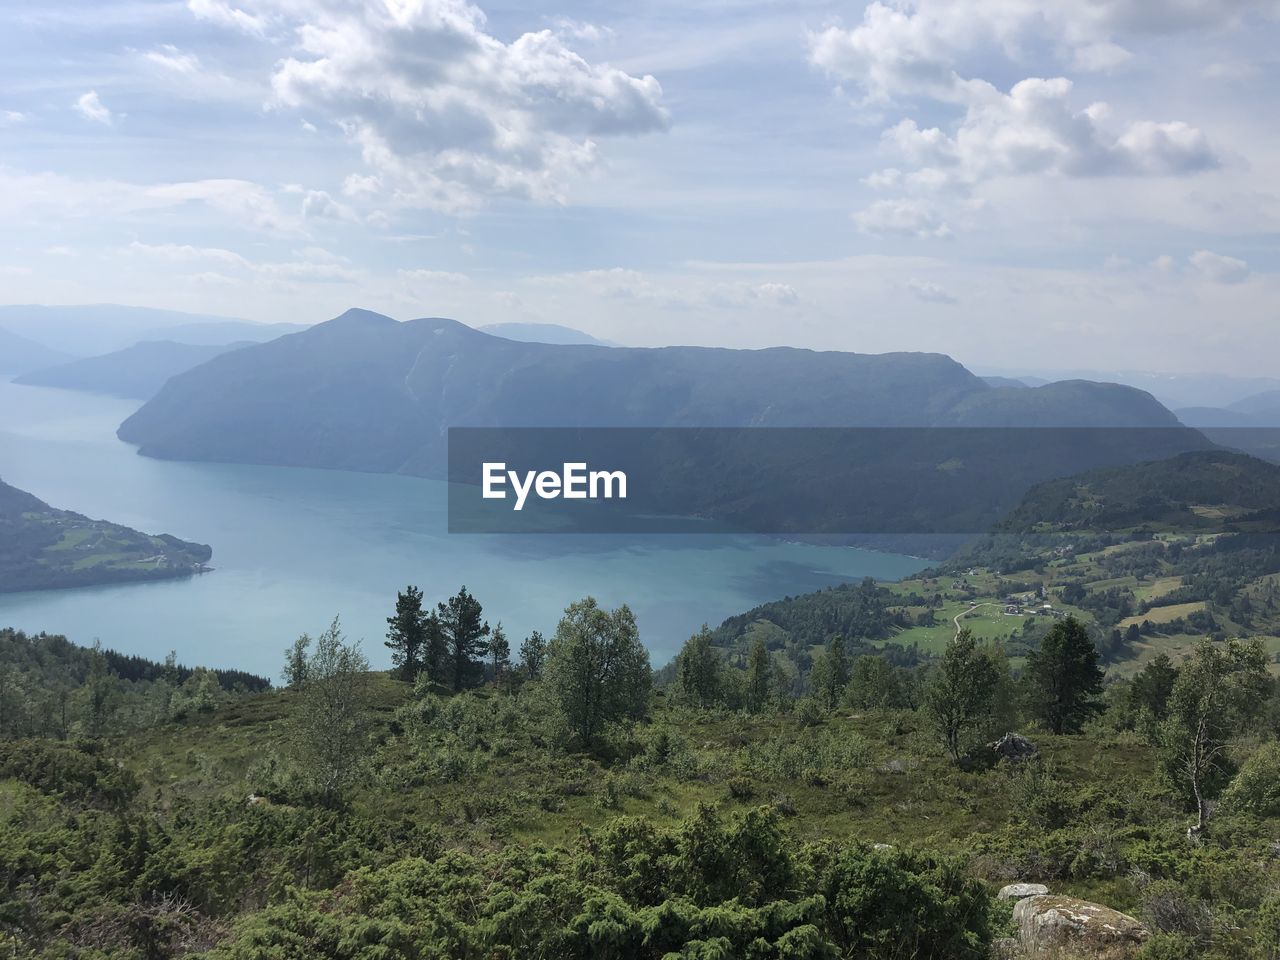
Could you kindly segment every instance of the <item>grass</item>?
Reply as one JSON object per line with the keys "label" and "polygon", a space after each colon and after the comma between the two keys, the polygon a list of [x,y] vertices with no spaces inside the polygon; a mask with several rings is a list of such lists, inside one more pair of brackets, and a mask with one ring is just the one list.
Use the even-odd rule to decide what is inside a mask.
{"label": "grass", "polygon": [[1157,625],[1168,623],[1206,609],[1206,603],[1202,601],[1191,602],[1151,608],[1147,613],[1130,617],[1119,622],[1118,626],[1122,631],[1132,624],[1141,625],[1145,620]]}

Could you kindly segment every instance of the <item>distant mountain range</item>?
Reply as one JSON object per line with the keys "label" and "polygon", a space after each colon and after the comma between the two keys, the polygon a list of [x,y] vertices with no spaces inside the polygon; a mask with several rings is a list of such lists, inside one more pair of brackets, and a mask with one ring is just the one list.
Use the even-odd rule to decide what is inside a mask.
{"label": "distant mountain range", "polygon": [[63,363],[71,359],[71,355],[56,350],[16,333],[0,328],[0,373],[11,374],[20,374]]}
{"label": "distant mountain range", "polygon": [[[7,371],[25,373],[77,358],[96,356],[117,351],[146,340],[166,340],[195,345],[223,345],[238,341],[260,342],[303,329],[307,325],[287,323],[263,324],[232,318],[148,308],[107,304],[63,306],[19,305],[0,306],[0,331],[16,334],[57,352],[56,356],[46,362]],[[0,344],[0,357],[5,353]]]}
{"label": "distant mountain range", "polygon": [[402,323],[369,311],[355,310],[305,331],[224,354],[175,377],[120,427],[120,437],[156,457],[320,467],[439,476],[444,460],[448,426],[1081,426],[1178,427],[1176,418],[1149,395],[1130,387],[1075,381],[1037,387],[992,387],[946,355],[919,353],[868,355],[783,348],[740,350],[693,347],[625,348],[521,342],[492,336],[448,319],[422,319]]}
{"label": "distant mountain range", "polygon": [[1085,369],[1041,369],[1014,371],[977,365],[973,368],[990,377],[1006,380],[1015,379],[1031,386],[1067,379],[1083,379],[1102,382],[1113,382],[1135,387],[1150,393],[1169,409],[1190,408],[1224,408],[1244,399],[1264,392],[1280,390],[1280,379],[1268,377],[1241,377],[1222,374],[1171,374],[1132,370],[1108,371]]}
{"label": "distant mountain range", "polygon": [[45,386],[99,393],[127,398],[145,400],[154,395],[170,377],[195,367],[214,357],[246,345],[244,342],[212,346],[197,345],[167,341],[145,341],[118,351],[99,356],[76,360],[43,369],[16,378],[15,382],[27,385]]}
{"label": "distant mountain range", "polygon": [[1222,407],[1193,407],[1180,409],[1175,412],[1183,422],[1191,426],[1202,427],[1280,427],[1280,388],[1261,392],[1244,398]]}
{"label": "distant mountain range", "polygon": [[476,329],[494,336],[518,341],[557,344],[586,344],[604,346],[619,346],[619,344],[599,339],[579,330],[558,324],[546,323],[505,322],[484,325]]}

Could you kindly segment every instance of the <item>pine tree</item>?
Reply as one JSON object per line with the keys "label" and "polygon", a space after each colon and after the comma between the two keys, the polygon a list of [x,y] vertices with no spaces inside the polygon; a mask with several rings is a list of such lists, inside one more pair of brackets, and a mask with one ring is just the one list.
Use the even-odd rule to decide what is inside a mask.
{"label": "pine tree", "polygon": [[1033,707],[1038,715],[1054,734],[1079,732],[1086,720],[1100,709],[1098,697],[1102,687],[1103,673],[1098,664],[1097,651],[1084,626],[1072,616],[1053,625],[1042,641],[1040,649],[1029,654],[1027,672],[1037,693]]}
{"label": "pine tree", "polygon": [[498,681],[506,671],[510,663],[510,646],[500,621],[494,628],[490,637],[488,647],[492,662],[493,674],[493,680]]}
{"label": "pine tree", "polygon": [[451,682],[454,691],[459,691],[476,682],[478,674],[482,675],[481,658],[487,653],[488,647],[486,640],[490,633],[490,625],[482,620],[482,606],[463,586],[455,596],[438,605],[438,618],[451,665]]}
{"label": "pine tree", "polygon": [[541,633],[535,629],[522,643],[519,651],[521,660],[527,677],[532,680],[538,680],[541,676],[546,656],[547,644]]}
{"label": "pine tree", "polygon": [[111,714],[116,692],[115,678],[111,674],[99,642],[95,641],[90,657],[90,667],[86,683],[87,726],[90,737],[98,737],[104,734]]}
{"label": "pine tree", "polygon": [[449,648],[443,625],[437,610],[431,610],[424,618],[425,647],[423,655],[423,671],[430,680],[436,683],[445,684],[449,682],[451,677]]}
{"label": "pine tree", "polygon": [[827,709],[834,709],[840,702],[850,679],[850,667],[842,636],[836,635],[830,639],[820,659],[813,666],[812,684],[815,693]]}
{"label": "pine tree", "polygon": [[387,618],[388,627],[386,645],[392,652],[392,662],[400,679],[412,682],[423,667],[423,654],[428,641],[426,617],[422,608],[423,592],[418,588],[411,585],[397,595],[394,615]]}
{"label": "pine tree", "polygon": [[761,711],[769,701],[771,690],[771,662],[767,648],[762,638],[757,638],[751,648],[748,658],[748,672],[746,688],[746,699],[748,708],[755,713]]}

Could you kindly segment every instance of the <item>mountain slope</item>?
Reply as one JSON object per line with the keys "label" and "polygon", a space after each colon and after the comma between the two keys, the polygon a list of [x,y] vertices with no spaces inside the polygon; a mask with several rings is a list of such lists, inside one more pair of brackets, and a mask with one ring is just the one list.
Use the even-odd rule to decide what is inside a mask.
{"label": "mountain slope", "polygon": [[100,393],[129,398],[146,399],[152,396],[173,376],[197,366],[218,355],[245,346],[244,342],[212,346],[195,345],[168,341],[145,341],[116,352],[73,361],[26,374],[15,381],[21,384],[54,387]]}
{"label": "mountain slope", "polygon": [[1188,532],[1256,529],[1260,524],[1269,532],[1276,530],[1275,519],[1280,516],[1280,466],[1246,455],[1223,450],[1188,452],[1166,460],[1093,470],[1079,475],[1046,481],[1029,490],[1019,507],[999,526],[999,532],[1068,531],[1084,530],[1107,533],[1146,526],[1162,532]]}
{"label": "mountain slope", "polygon": [[490,336],[449,319],[423,319],[402,323],[367,311],[353,310],[326,324],[224,355],[177,376],[121,426],[119,436],[151,456],[439,475],[448,426],[1035,426],[1040,425],[1177,427],[1177,419],[1147,394],[1124,387],[1075,382],[1036,388],[992,388],[948,357],[936,354],[867,355],[782,348],[743,350],[690,347],[643,349],[519,342]]}
{"label": "mountain slope", "polygon": [[10,331],[0,329],[0,373],[11,374],[21,374],[66,362],[71,359],[71,355],[54,349]]}
{"label": "mountain slope", "polygon": [[153,536],[113,523],[91,519],[77,513],[53,508],[34,496],[0,481],[0,593],[181,577],[201,571],[213,552],[208,546],[183,541],[166,534]]}

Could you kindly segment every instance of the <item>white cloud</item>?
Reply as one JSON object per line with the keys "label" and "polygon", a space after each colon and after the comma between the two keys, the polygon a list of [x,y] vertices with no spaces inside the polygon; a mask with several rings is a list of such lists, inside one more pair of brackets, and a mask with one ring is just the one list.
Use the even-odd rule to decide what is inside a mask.
{"label": "white cloud", "polygon": [[229,265],[244,267],[249,266],[248,261],[240,255],[232,251],[221,248],[199,247],[191,245],[169,244],[149,244],[133,240],[127,248],[129,252],[159,257],[168,260],[181,262],[202,261],[214,261]]}
{"label": "white cloud", "polygon": [[[321,248],[309,247],[293,252],[296,259],[285,261],[252,261],[234,251],[222,248],[177,244],[150,244],[134,241],[126,248],[129,253],[150,256],[173,262],[213,263],[270,281],[339,282],[356,282],[364,277],[363,272],[347,265],[342,258]],[[191,275],[202,282],[223,284],[240,282],[237,278],[215,271]]]}
{"label": "white cloud", "polygon": [[909,0],[887,3],[876,0],[865,7],[861,23],[851,28],[833,25],[810,37],[810,61],[843,81],[854,84],[872,101],[888,102],[922,95],[941,100],[955,99],[963,82],[955,66],[967,53],[998,52],[1017,63],[1030,48],[1057,49],[1060,63],[1080,69],[1111,70],[1132,56],[1116,39],[1230,25],[1249,11],[1275,12],[1274,0],[1171,0],[1157,4],[1148,0]]}
{"label": "white cloud", "polygon": [[305,219],[326,219],[355,222],[359,219],[350,207],[337,201],[326,192],[318,190],[307,190],[304,195],[302,205],[302,212]]}
{"label": "white cloud", "polygon": [[784,305],[796,305],[800,299],[799,295],[795,288],[789,284],[776,282],[765,282],[750,288],[750,295],[757,299]]}
{"label": "white cloud", "polygon": [[222,0],[187,0],[187,6],[191,13],[199,19],[221,26],[236,29],[252,36],[262,37],[266,35],[267,20],[263,17],[251,14],[241,9],[232,6]]}
{"label": "white cloud", "polygon": [[0,110],[0,127],[10,126],[25,122],[28,118],[26,114],[22,112],[10,110]]}
{"label": "white cloud", "polygon": [[1222,255],[1206,250],[1199,250],[1189,257],[1189,264],[1202,276],[1216,283],[1229,284],[1241,283],[1250,275],[1250,269],[1247,262],[1233,257]]}
{"label": "white cloud", "polygon": [[199,59],[196,55],[184,52],[170,44],[165,44],[160,47],[141,54],[144,60],[171,72],[187,76],[197,75],[201,70],[201,64]]}
{"label": "white cloud", "polygon": [[884,133],[884,140],[908,163],[919,168],[913,175],[918,183],[923,173],[970,184],[996,177],[1047,173],[1073,177],[1108,175],[1182,175],[1212,168],[1219,162],[1203,133],[1183,123],[1135,122],[1118,136],[1108,132],[1105,123],[1109,110],[1100,102],[1077,112],[1069,103],[1073,83],[1065,78],[1046,80],[1033,78],[1016,83],[1007,96],[986,84],[974,82],[965,86],[972,99],[954,135],[948,135],[938,128],[920,129],[911,119],[904,120]]}
{"label": "white cloud", "polygon": [[314,5],[284,7],[297,40],[294,51],[278,63],[272,77],[275,107],[305,110],[310,117],[324,116],[338,123],[369,169],[400,204],[454,210],[476,205],[491,196],[515,196],[550,202],[562,202],[566,183],[598,163],[598,139],[661,130],[668,124],[660,86],[652,76],[635,77],[613,67],[587,62],[551,30],[526,33],[507,44],[486,32],[483,12],[461,0],[392,0],[378,5],[329,0]]}
{"label": "white cloud", "polygon": [[877,201],[864,210],[854,214],[852,218],[861,231],[874,234],[941,238],[950,236],[951,229],[938,213],[920,200],[906,199]]}
{"label": "white cloud", "polygon": [[1220,157],[1204,132],[1181,120],[1138,120],[1113,124],[1107,103],[1074,104],[1072,80],[1052,74],[1027,77],[1007,88],[966,72],[981,64],[1003,75],[1023,67],[1028,51],[1036,51],[1037,59],[1085,70],[1113,70],[1132,57],[1116,38],[1232,23],[1242,12],[1269,7],[1263,0],[1181,0],[1159,5],[1125,0],[906,0],[892,4],[875,1],[865,8],[861,22],[852,28],[833,26],[810,36],[810,62],[882,110],[895,103],[931,103],[930,114],[943,119],[925,127],[908,117],[885,130],[882,139],[898,163],[864,178],[875,189],[898,189],[905,195],[897,201],[881,201],[854,217],[863,230],[929,237],[945,221],[939,213],[924,215],[918,195],[948,188],[970,196],[983,183],[1009,177],[1050,175],[1071,178],[1113,176],[1153,178],[1190,175],[1219,167]]}
{"label": "white cloud", "polygon": [[76,110],[87,120],[105,125],[111,125],[113,121],[113,113],[101,101],[98,94],[95,90],[90,90],[79,97],[73,105]]}
{"label": "white cloud", "polygon": [[907,281],[907,289],[918,299],[924,302],[946,304],[954,304],[958,302],[957,298],[939,285],[931,281],[925,281],[913,278]]}

